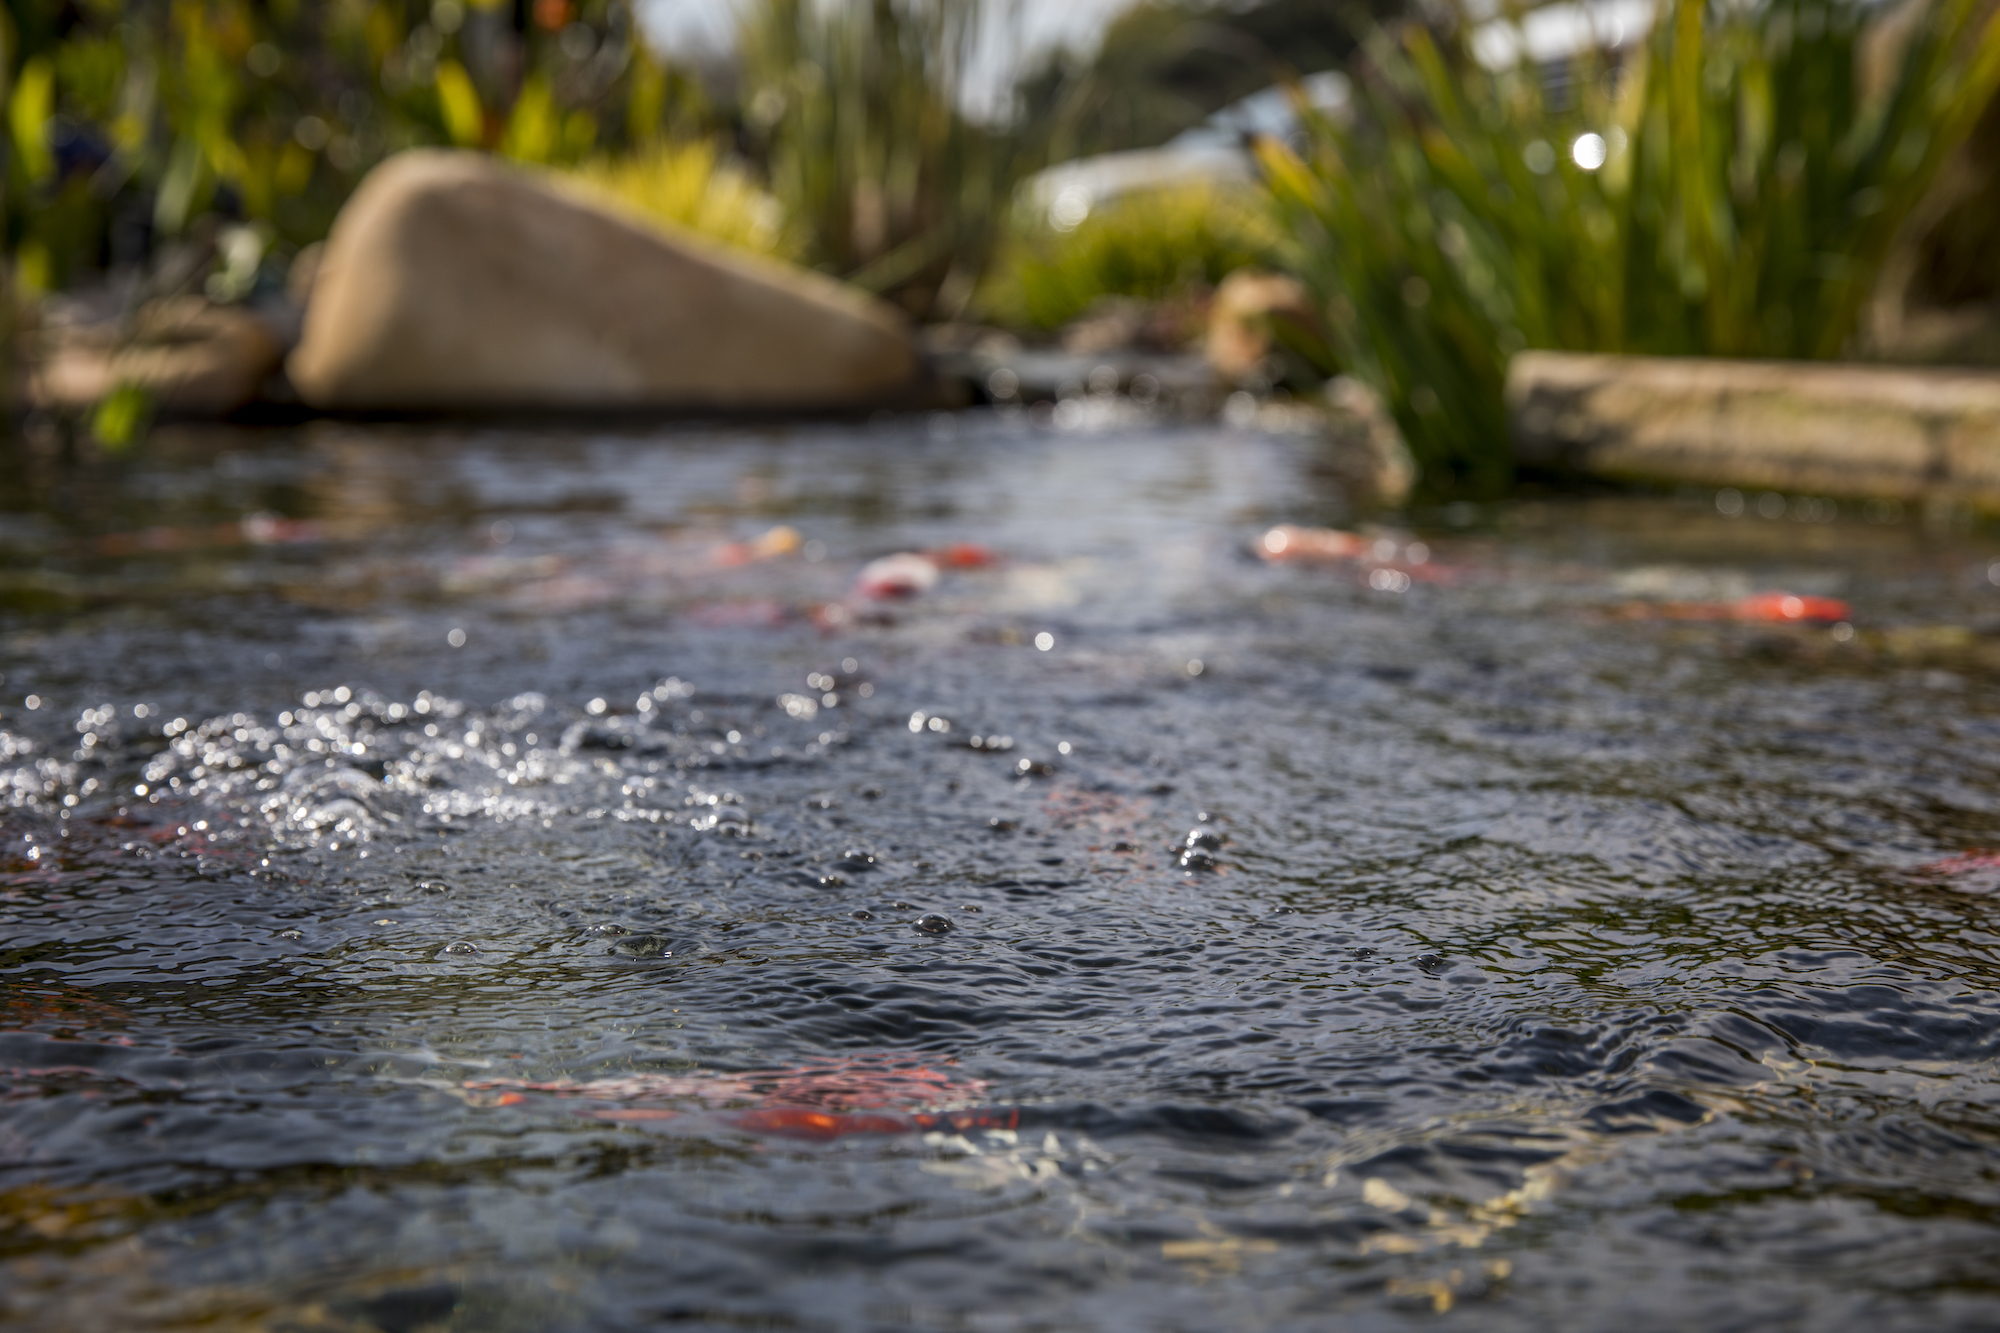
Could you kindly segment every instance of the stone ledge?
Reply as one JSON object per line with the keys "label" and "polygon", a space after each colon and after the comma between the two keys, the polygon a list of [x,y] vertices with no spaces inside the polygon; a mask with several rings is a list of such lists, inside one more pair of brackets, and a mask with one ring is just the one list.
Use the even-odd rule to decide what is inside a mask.
{"label": "stone ledge", "polygon": [[1527,352],[1513,358],[1506,384],[1506,402],[1517,459],[1523,464],[1622,479],[1694,482],[1842,496],[1952,501],[2000,511],[2000,372],[1888,366]]}

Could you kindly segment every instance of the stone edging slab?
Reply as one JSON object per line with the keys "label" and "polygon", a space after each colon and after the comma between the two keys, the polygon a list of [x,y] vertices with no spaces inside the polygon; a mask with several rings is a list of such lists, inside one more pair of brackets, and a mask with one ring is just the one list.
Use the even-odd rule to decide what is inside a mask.
{"label": "stone edging slab", "polygon": [[1853,364],[1640,357],[1536,351],[1518,354],[1510,364],[1505,396],[1517,459],[1523,464],[1622,479],[1680,481],[1833,495],[1952,501],[2000,511],[2000,372]]}

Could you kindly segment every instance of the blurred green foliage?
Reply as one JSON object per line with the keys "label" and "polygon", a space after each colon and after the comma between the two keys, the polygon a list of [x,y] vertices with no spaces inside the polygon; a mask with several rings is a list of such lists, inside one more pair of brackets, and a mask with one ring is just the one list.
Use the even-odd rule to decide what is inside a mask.
{"label": "blurred green foliage", "polygon": [[753,250],[799,258],[888,296],[919,317],[958,313],[969,302],[1007,220],[1015,182],[1044,159],[1046,136],[1003,114],[986,120],[966,112],[965,68],[984,13],[978,0],[758,0],[743,13],[737,86],[742,169],[723,154],[725,120],[689,73],[664,66],[638,40],[629,0],[9,0],[0,37],[8,127],[4,197],[6,244],[25,288],[50,291],[105,268],[142,265],[204,217],[247,221],[279,248],[319,240],[360,178],[388,153],[423,144],[455,145],[555,167],[643,212]]}
{"label": "blurred green foliage", "polygon": [[1017,121],[975,119],[966,108],[965,73],[985,10],[978,0],[861,0],[831,5],[809,0],[754,0],[739,30],[742,111],[754,146],[766,165],[771,189],[808,240],[807,261],[896,301],[916,317],[954,317],[970,303],[1007,217],[1016,182],[1042,159],[1035,128]]}
{"label": "blurred green foliage", "polygon": [[1102,296],[1121,296],[1153,301],[1199,298],[1235,268],[1271,262],[1279,236],[1268,212],[1242,186],[1199,184],[1135,192],[1114,199],[1092,211],[1070,230],[1050,226],[1044,210],[1026,211],[1002,247],[977,303],[983,317],[1011,327],[1053,330],[1078,317]]}
{"label": "blurred green foliage", "polygon": [[1489,72],[1471,57],[1469,23],[1379,33],[1367,46],[1361,114],[1348,126],[1315,116],[1303,155],[1269,142],[1260,150],[1296,267],[1326,304],[1337,358],[1387,397],[1434,493],[1496,493],[1511,477],[1501,393],[1508,356],[1525,347],[1644,353],[1823,358],[1840,354],[1849,343],[1896,234],[2000,84],[2000,23],[1979,0],[1939,0],[1917,13],[1900,47],[1860,48],[1872,10],[1853,0],[1779,0],[1744,6],[1666,0],[1643,48],[1617,77],[1585,60],[1562,98],[1551,95],[1544,71],[1528,65]]}
{"label": "blurred green foliage", "polygon": [[152,399],[142,387],[122,383],[99,403],[90,415],[90,435],[100,448],[114,454],[128,451],[144,437],[152,414]]}
{"label": "blurred green foliage", "polygon": [[280,244],[318,240],[359,178],[384,155],[412,145],[450,143],[495,150],[529,162],[563,164],[612,147],[651,142],[680,90],[640,44],[622,0],[66,0],[9,0],[0,19],[0,77],[8,115],[4,202],[5,239],[23,286],[46,291],[94,269],[141,262],[159,241],[180,237],[204,213],[249,220]]}
{"label": "blurred green foliage", "polygon": [[568,181],[656,222],[700,233],[737,249],[788,259],[797,258],[804,244],[796,228],[789,225],[779,202],[757,185],[743,169],[723,161],[716,141],[700,139],[681,142],[667,141],[619,155],[594,159],[566,171]]}

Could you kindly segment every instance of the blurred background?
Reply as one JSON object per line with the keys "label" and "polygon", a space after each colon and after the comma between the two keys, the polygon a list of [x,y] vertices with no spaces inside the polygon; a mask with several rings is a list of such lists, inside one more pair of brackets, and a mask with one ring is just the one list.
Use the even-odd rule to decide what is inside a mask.
{"label": "blurred background", "polygon": [[[1435,495],[1497,495],[1513,479],[1501,393],[1508,357],[1523,349],[1978,363],[2000,360],[1999,34],[1992,0],[1776,0],[1709,6],[1687,0],[1576,0],[1541,6],[1370,0],[446,0],[10,0],[4,29],[5,247],[16,360],[47,366],[68,343],[162,336],[160,310],[236,308],[254,313],[278,344],[295,339],[321,241],[361,178],[399,149],[437,144],[493,153],[741,249],[818,269],[884,297],[950,347],[1001,334],[1022,346],[1203,352],[1218,372],[1261,398],[1307,395],[1342,373],[1380,397]],[[101,448],[129,448],[154,408],[140,386],[101,380],[62,394],[43,375],[26,406],[70,415]]]}

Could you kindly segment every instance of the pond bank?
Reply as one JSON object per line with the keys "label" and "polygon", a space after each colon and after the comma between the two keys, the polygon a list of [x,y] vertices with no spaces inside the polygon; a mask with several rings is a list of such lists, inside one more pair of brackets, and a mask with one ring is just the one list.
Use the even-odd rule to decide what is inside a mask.
{"label": "pond bank", "polygon": [[1756,487],[1796,493],[1962,505],[2000,511],[2000,371],[1889,366],[1526,352],[1512,360],[1506,398],[1517,459],[1527,465],[1620,479]]}

